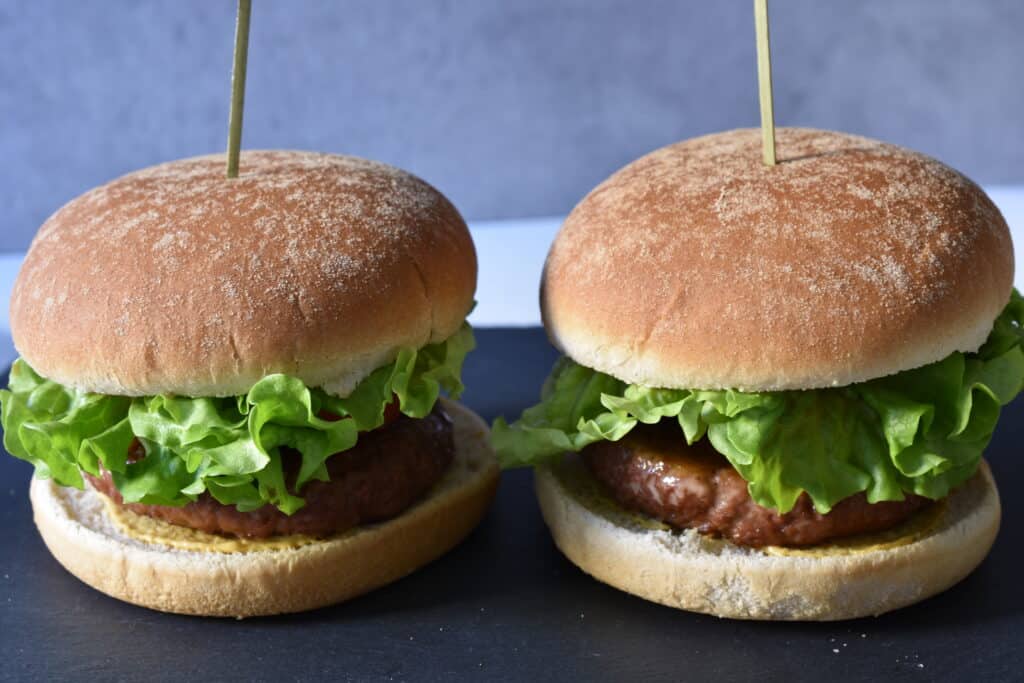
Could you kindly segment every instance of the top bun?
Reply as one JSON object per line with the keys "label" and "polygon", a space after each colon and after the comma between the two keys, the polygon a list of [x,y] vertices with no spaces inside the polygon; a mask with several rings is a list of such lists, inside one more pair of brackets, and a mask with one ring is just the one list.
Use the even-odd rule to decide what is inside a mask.
{"label": "top bun", "polygon": [[472,241],[462,217],[446,198],[425,182],[392,166],[352,157],[293,151],[242,152],[239,178],[225,180],[223,154],[176,161],[132,173],[74,199],[44,223],[30,248],[11,294],[11,326],[16,349],[38,373],[57,382],[105,394],[217,396],[244,393],[264,375],[281,371],[343,396],[374,369],[392,361],[401,347],[418,347],[447,338],[459,328],[473,304],[477,263]]}
{"label": "top bun", "polygon": [[820,388],[861,382],[938,361],[955,351],[974,351],[983,343],[1011,293],[1014,265],[1010,231],[996,207],[977,185],[939,161],[899,147],[847,134],[805,129],[779,129],[776,136],[780,161],[774,168],[762,165],[758,129],[719,133],[670,145],[629,164],[598,186],[572,210],[548,255],[542,291],[542,313],[552,341],[575,361],[631,383],[668,388],[734,389],[753,391]]}

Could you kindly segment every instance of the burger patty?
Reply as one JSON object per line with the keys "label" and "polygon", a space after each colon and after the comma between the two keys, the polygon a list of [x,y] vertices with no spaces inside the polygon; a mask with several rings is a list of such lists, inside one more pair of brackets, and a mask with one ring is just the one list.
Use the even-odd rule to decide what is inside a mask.
{"label": "burger patty", "polygon": [[[264,538],[277,535],[302,534],[325,537],[364,523],[385,520],[399,515],[424,495],[441,478],[453,459],[455,451],[452,420],[438,403],[429,415],[419,420],[402,416],[373,431],[361,433],[355,446],[326,460],[330,481],[309,481],[298,494],[305,498],[305,506],[290,516],[270,505],[248,512],[239,512],[234,506],[221,504],[207,493],[183,507],[177,507],[124,503],[108,471],[101,477],[86,476],[96,489],[132,512],[160,519],[173,524],[211,533],[251,538]],[[286,480],[292,491],[301,460],[300,453],[290,449],[282,449]],[[145,455],[139,444],[135,459]]]}
{"label": "burger patty", "polygon": [[845,536],[885,530],[905,520],[930,501],[918,496],[908,495],[904,501],[869,504],[863,493],[841,500],[827,515],[816,512],[808,495],[802,494],[791,511],[782,514],[758,505],[750,498],[746,482],[724,457],[712,448],[706,439],[688,447],[676,424],[640,425],[618,442],[598,442],[583,449],[582,456],[589,470],[623,507],[649,515],[677,528],[692,528],[706,534],[723,537],[735,544],[745,546],[806,546]]}

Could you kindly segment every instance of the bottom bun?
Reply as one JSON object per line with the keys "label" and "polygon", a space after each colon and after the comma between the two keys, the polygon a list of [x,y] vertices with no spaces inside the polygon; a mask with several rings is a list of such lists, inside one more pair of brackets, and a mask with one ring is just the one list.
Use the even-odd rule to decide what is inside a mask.
{"label": "bottom bun", "polygon": [[807,548],[746,548],[690,530],[676,531],[654,519],[627,511],[606,496],[577,457],[567,457],[558,465],[536,469],[535,486],[542,513],[558,547],[573,563],[602,582],[648,600],[681,609],[736,619],[788,620],[837,620],[876,615],[920,601],[947,589],[968,575],[986,556],[996,537],[1001,513],[998,493],[988,465],[983,461],[976,475],[944,500],[925,509],[896,529]]}
{"label": "bottom bun", "polygon": [[478,524],[495,493],[499,475],[496,459],[489,445],[486,424],[470,410],[453,402],[444,403],[454,421],[456,456],[449,470],[428,496],[396,518],[377,524],[365,525],[326,540],[313,541],[299,536],[291,547],[279,541],[267,547],[236,552],[188,550],[134,536],[112,518],[102,496],[94,491],[59,487],[46,480],[32,480],[30,493],[36,524],[50,552],[71,573],[89,585],[113,597],[156,610],[195,615],[244,617],[302,611],[337,603],[399,579],[450,550]]}

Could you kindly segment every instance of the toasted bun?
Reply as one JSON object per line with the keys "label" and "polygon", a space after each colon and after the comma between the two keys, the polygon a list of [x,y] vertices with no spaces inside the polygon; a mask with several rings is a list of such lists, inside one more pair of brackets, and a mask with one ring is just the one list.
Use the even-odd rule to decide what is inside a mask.
{"label": "toasted bun", "polygon": [[839,620],[879,614],[914,603],[952,587],[982,562],[996,538],[1001,513],[998,493],[987,464],[983,462],[976,476],[933,509],[922,513],[894,534],[883,534],[801,550],[745,548],[689,530],[678,532],[647,518],[626,511],[604,496],[579,461],[568,460],[556,468],[537,468],[535,482],[542,513],[558,547],[577,566],[601,581],[645,599],[681,609],[730,618],[772,620]]}
{"label": "toasted bun", "polygon": [[240,394],[269,373],[286,372],[334,393],[345,394],[374,369],[392,361],[400,347],[419,347],[454,334],[471,308],[476,280],[476,256],[466,225],[455,208],[433,187],[407,173],[387,165],[351,157],[292,151],[243,152],[239,179],[225,180],[223,155],[169,162],[127,175],[67,203],[42,226],[28,253],[11,295],[11,326],[16,349],[40,374],[61,383],[107,394],[144,395],[169,393],[195,396]]}
{"label": "toasted bun", "polygon": [[857,383],[937,361],[956,351],[977,350],[1011,293],[1014,265],[1010,233],[999,211],[977,185],[938,161],[899,147],[841,133],[802,129],[778,130],[779,165],[767,168],[761,161],[758,130],[724,132],[670,145],[629,164],[597,187],[570,213],[548,256],[542,291],[543,318],[553,342],[575,361],[632,383],[669,388],[734,388],[747,391],[819,388]]}
{"label": "toasted bun", "polygon": [[445,405],[455,420],[456,458],[449,472],[428,497],[395,519],[379,524],[364,526],[331,539],[293,547],[234,553],[181,550],[129,536],[110,517],[99,493],[55,486],[51,481],[33,480],[30,493],[36,525],[52,554],[70,572],[89,585],[113,597],[157,610],[194,615],[245,617],[307,610],[343,601],[399,579],[451,549],[478,524],[495,492],[499,475],[496,460],[488,444],[486,425],[470,410],[450,402]]}

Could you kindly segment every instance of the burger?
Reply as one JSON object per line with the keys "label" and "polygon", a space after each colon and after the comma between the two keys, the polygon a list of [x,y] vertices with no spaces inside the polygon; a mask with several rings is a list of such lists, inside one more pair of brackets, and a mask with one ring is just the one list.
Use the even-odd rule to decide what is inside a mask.
{"label": "burger", "polygon": [[397,168],[353,157],[290,151],[243,152],[239,178],[224,179],[222,155],[174,161],[127,175],[72,200],[43,224],[28,252],[11,294],[11,329],[17,352],[7,390],[1,392],[4,449],[36,466],[30,491],[35,523],[54,558],[85,583],[116,598],[162,611],[237,617],[298,611],[336,603],[400,578],[451,549],[478,524],[496,489],[498,466],[480,418],[454,401],[461,391],[460,368],[475,342],[465,319],[473,305],[477,259],[467,227],[455,208],[432,186]]}
{"label": "burger", "polygon": [[603,582],[652,601],[721,617],[780,620],[833,620],[880,614],[941,592],[968,575],[985,557],[997,535],[1001,504],[984,455],[1001,410],[1024,384],[1024,301],[1013,289],[1013,250],[1006,223],[983,190],[959,173],[922,154],[866,138],[810,129],[779,130],[780,164],[762,166],[757,130],[723,132],[673,144],[631,163],[603,182],[574,208],[549,250],[540,301],[547,333],[563,354],[546,382],[541,400],[510,425],[498,419],[492,438],[504,467],[534,466],[537,498],[555,543],[573,563]]}

